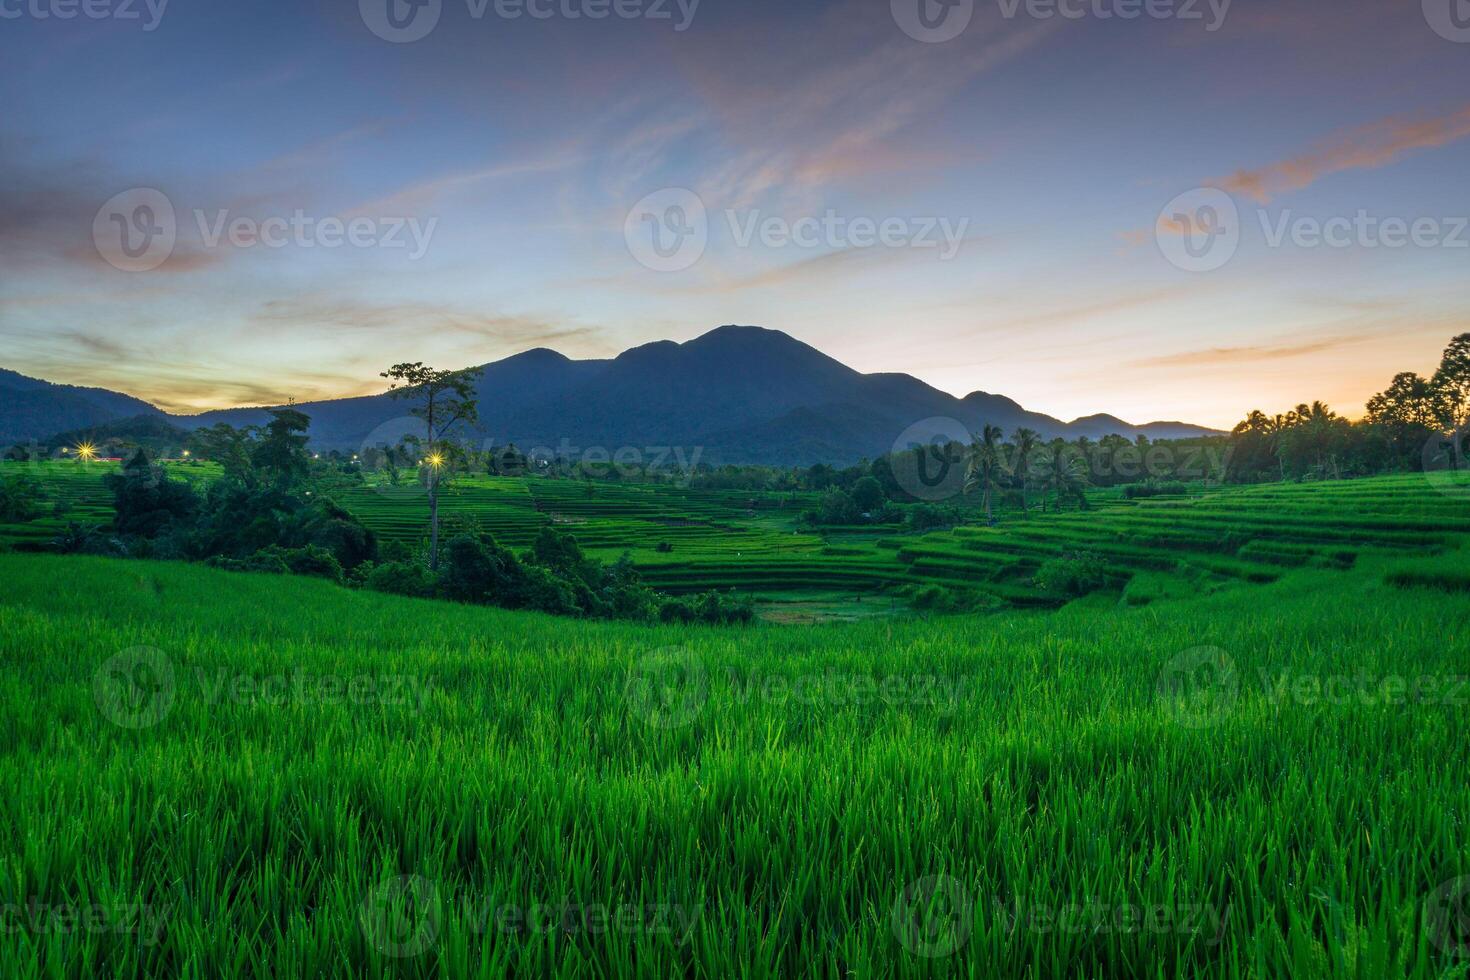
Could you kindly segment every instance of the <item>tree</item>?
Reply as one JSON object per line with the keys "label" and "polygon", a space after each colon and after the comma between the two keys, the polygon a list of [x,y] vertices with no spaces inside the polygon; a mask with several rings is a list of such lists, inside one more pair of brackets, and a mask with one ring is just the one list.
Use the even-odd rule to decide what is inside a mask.
{"label": "tree", "polygon": [[196,430],[190,437],[189,447],[195,457],[219,463],[226,477],[242,480],[248,479],[251,467],[250,454],[251,430],[238,428],[222,422],[209,427]]}
{"label": "tree", "polygon": [[858,480],[852,489],[852,499],[859,510],[865,513],[876,512],[884,503],[886,498],[882,487],[878,480],[870,475]]}
{"label": "tree", "polygon": [[1036,452],[1040,444],[1040,434],[1033,430],[1023,427],[1017,429],[1013,437],[1015,445],[1016,459],[1015,464],[1021,495],[1023,516],[1029,516],[1029,509],[1027,493],[1032,475]]}
{"label": "tree", "polygon": [[965,489],[967,493],[979,488],[983,493],[982,501],[988,523],[993,522],[993,493],[1002,464],[1000,447],[1003,436],[1002,430],[997,426],[986,423],[978,437],[973,441],[966,472]]}
{"label": "tree", "polygon": [[1083,488],[1085,484],[1086,465],[1078,452],[1061,438],[1056,438],[1049,444],[1045,462],[1043,489],[1053,492],[1055,509],[1060,512],[1062,500],[1071,495],[1079,500],[1079,505],[1084,504]]}
{"label": "tree", "polygon": [[1440,366],[1432,380],[1433,386],[1441,397],[1445,417],[1441,419],[1446,428],[1457,429],[1470,423],[1470,333],[1465,333],[1454,338],[1444,352]]}
{"label": "tree", "polygon": [[288,490],[303,482],[310,469],[310,464],[306,451],[310,418],[303,413],[291,408],[270,409],[271,420],[264,428],[264,436],[250,453],[250,461],[273,486],[281,490]]}
{"label": "tree", "polygon": [[[1351,425],[1323,402],[1315,401],[1310,405],[1300,404],[1278,422],[1273,422],[1270,444],[1278,457],[1282,477],[1342,478],[1342,469],[1340,455],[1350,442]],[[1237,427],[1237,433],[1253,422],[1253,416]]]}
{"label": "tree", "polygon": [[477,369],[456,371],[436,370],[418,362],[396,364],[380,376],[393,380],[389,393],[396,399],[419,402],[410,412],[425,422],[426,440],[425,444],[431,535],[429,562],[431,570],[437,570],[439,533],[438,503],[439,473],[446,460],[445,442],[457,426],[473,424],[478,421],[477,401],[473,385],[481,372]]}
{"label": "tree", "polygon": [[114,497],[114,528],[119,534],[155,537],[172,526],[185,524],[192,520],[199,507],[199,500],[189,484],[171,479],[151,463],[143,450],[139,449],[118,474],[106,474],[102,480]]}

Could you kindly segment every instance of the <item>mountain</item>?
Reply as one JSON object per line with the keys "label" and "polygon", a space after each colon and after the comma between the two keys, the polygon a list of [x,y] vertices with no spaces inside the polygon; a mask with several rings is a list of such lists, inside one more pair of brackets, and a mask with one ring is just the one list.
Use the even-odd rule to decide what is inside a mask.
{"label": "mountain", "polygon": [[[685,343],[660,341],[633,348],[612,359],[576,361],[548,349],[533,350],[483,366],[477,389],[482,424],[471,436],[478,445],[514,443],[523,450],[576,455],[595,446],[611,453],[628,446],[647,454],[662,447],[681,447],[687,455],[699,446],[702,461],[782,465],[847,464],[938,435],[961,436],[991,422],[1009,433],[1024,425],[1048,437],[1121,435],[1175,438],[1212,434],[1212,430],[1181,423],[1131,424],[1109,416],[1092,416],[1069,423],[1026,409],[1006,397],[977,391],[960,400],[905,374],[862,374],[780,331],[727,325]],[[313,419],[311,437],[315,448],[351,450],[395,440],[413,425],[406,418],[410,406],[385,394],[295,405]],[[169,419],[182,427],[258,424],[266,419],[265,408],[225,410]],[[60,427],[43,425],[42,437]]]}
{"label": "mountain", "polygon": [[155,406],[134,397],[103,389],[54,384],[0,368],[0,444],[6,445],[44,438],[60,431],[82,429],[140,415],[161,417],[165,414]]}

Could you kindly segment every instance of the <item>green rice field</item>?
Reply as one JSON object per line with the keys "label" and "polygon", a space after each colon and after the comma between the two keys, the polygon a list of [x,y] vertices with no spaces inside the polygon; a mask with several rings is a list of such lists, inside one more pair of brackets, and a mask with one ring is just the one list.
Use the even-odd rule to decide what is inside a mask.
{"label": "green rice field", "polygon": [[[1104,558],[1127,602],[1141,606],[1162,595],[1194,595],[1242,584],[1269,584],[1293,568],[1350,569],[1362,556],[1431,555],[1458,549],[1459,536],[1470,533],[1470,506],[1465,495],[1439,492],[1416,475],[1366,480],[1201,489],[1188,496],[1125,500],[1115,493],[1094,494],[1092,510],[1048,515],[1006,513],[996,528],[971,525],[921,535],[883,527],[829,529],[822,535],[797,530],[797,515],[818,496],[810,493],[691,492],[677,487],[525,478],[459,477],[443,493],[440,511],[449,527],[473,527],[514,548],[527,547],[541,528],[550,525],[573,535],[590,554],[611,561],[627,551],[647,584],[669,594],[731,589],[774,605],[841,599],[850,613],[863,603],[880,606],[908,588],[935,583],[976,596],[983,607],[1054,607],[1065,601],[1032,584],[1043,561],[1081,550]],[[27,466],[69,509],[65,516],[0,527],[0,541],[47,540],[72,520],[109,521],[111,508],[100,478],[107,465],[66,462]],[[427,537],[427,505],[422,487],[374,484],[333,489],[331,495],[386,540],[418,545]],[[198,480],[213,474],[207,463],[171,467],[171,472]]]}
{"label": "green rice field", "polygon": [[[651,580],[785,592],[794,603],[917,581],[963,584],[1001,600],[985,613],[732,628],[591,622],[353,591],[313,579],[222,572],[195,565],[21,553],[0,554],[0,959],[5,977],[1232,977],[1452,978],[1470,976],[1470,780],[1469,500],[1409,478],[1247,487],[1132,503],[1099,497],[1093,509],[926,535],[794,535],[780,507],[670,489],[477,480],[451,506],[510,537],[556,521],[602,552],[631,548]],[[1081,547],[1108,556],[1112,588],[1075,602],[1037,601],[1026,571],[1046,556]],[[384,533],[413,538],[412,503],[368,489],[347,504]],[[104,520],[106,503],[74,469],[55,483]],[[846,563],[862,586],[835,577]]]}

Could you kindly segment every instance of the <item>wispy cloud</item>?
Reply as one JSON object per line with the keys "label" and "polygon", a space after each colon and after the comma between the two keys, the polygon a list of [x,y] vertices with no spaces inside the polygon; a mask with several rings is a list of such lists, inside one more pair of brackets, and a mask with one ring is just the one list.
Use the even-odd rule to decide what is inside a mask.
{"label": "wispy cloud", "polygon": [[1369,337],[1344,335],[1290,344],[1208,348],[1134,360],[1133,364],[1140,367],[1194,367],[1247,364],[1306,356],[1340,349],[1346,345],[1365,342]]}
{"label": "wispy cloud", "polygon": [[1376,168],[1389,164],[1414,151],[1441,147],[1470,136],[1470,104],[1455,112],[1442,116],[1424,119],[1395,116],[1331,135],[1298,156],[1259,168],[1239,170],[1227,177],[1213,179],[1210,183],[1225,190],[1248,196],[1263,205],[1277,196],[1307,187],[1323,177],[1348,170]]}

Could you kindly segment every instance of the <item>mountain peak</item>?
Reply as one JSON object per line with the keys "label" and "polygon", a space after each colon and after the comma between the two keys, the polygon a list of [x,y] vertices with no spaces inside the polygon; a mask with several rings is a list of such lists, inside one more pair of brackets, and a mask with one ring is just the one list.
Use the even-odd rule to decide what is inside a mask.
{"label": "mountain peak", "polygon": [[549,364],[558,364],[571,361],[566,355],[549,348],[540,347],[528,350],[504,359],[501,363],[514,362],[532,364],[544,363]]}
{"label": "mountain peak", "polygon": [[1113,415],[1105,413],[1098,413],[1077,418],[1068,424],[1075,425],[1092,425],[1097,424],[1114,425],[1124,429],[1131,429],[1136,427]]}

